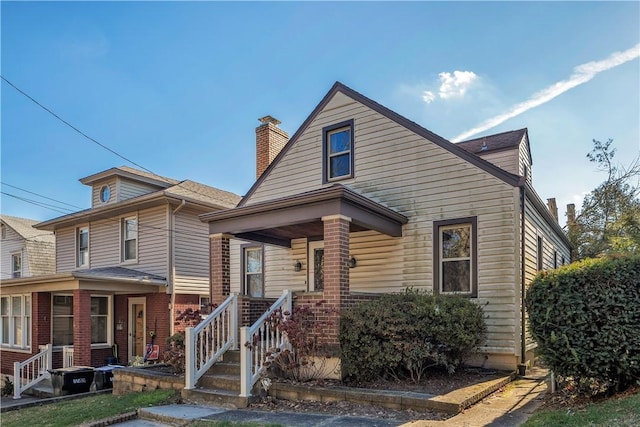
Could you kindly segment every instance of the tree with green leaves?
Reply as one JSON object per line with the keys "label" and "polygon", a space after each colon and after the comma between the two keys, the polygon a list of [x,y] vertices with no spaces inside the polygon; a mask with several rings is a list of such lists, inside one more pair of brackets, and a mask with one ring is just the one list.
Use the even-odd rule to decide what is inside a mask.
{"label": "tree with green leaves", "polygon": [[568,235],[573,247],[573,260],[616,254],[629,254],[640,253],[640,157],[636,157],[627,167],[618,165],[613,161],[616,151],[612,146],[614,140],[610,139],[606,142],[593,140],[594,146],[591,152],[586,155],[590,162],[597,164],[598,170],[607,173],[607,179],[585,197],[581,209],[573,222],[569,217],[568,226]]}

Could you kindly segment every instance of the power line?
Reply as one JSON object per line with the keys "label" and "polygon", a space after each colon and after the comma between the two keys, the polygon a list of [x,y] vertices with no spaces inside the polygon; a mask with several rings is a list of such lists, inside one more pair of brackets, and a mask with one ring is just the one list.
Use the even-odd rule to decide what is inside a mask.
{"label": "power line", "polygon": [[[59,207],[49,204],[31,199],[24,198],[16,195],[4,192],[5,191],[0,191],[0,194],[14,198],[40,207],[44,207],[63,214],[68,214],[73,212],[69,209]],[[66,211],[59,210],[61,209],[66,209]]]}
{"label": "power line", "polygon": [[20,93],[29,99],[44,110],[69,127],[87,139],[96,144],[115,155],[128,162],[146,171],[155,175],[153,172],[148,169],[129,159],[103,144],[86,134],[70,123],[62,118],[51,110],[43,105],[35,99],[19,88],[3,76],[0,74],[0,78]]}
{"label": "power line", "polygon": [[30,191],[16,186],[14,186],[5,182],[0,181],[0,185],[2,185],[16,189],[45,199],[49,200],[78,209],[84,209],[84,208],[61,201]]}

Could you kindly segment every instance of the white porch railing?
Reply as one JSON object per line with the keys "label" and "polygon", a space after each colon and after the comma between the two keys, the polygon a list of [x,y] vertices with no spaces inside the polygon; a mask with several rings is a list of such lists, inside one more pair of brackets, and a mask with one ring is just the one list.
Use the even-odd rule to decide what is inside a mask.
{"label": "white porch railing", "polygon": [[237,294],[232,294],[203,321],[194,328],[188,327],[185,331],[185,389],[194,389],[199,378],[229,349],[237,349],[238,345],[238,317]]}
{"label": "white porch railing", "polygon": [[74,366],[74,350],[73,346],[63,346],[63,353],[62,351],[63,359],[63,368],[66,368]]}
{"label": "white porch railing", "polygon": [[241,328],[240,337],[240,347],[241,397],[249,397],[253,386],[258,380],[265,367],[265,361],[267,357],[267,353],[277,348],[282,350],[287,346],[288,342],[286,335],[282,333],[276,328],[272,328],[268,320],[271,315],[278,309],[290,313],[292,309],[292,295],[290,290],[284,290],[282,296],[250,327],[245,327]]}
{"label": "white porch railing", "polygon": [[48,344],[40,348],[41,352],[22,362],[14,362],[14,399],[20,399],[23,391],[36,384],[50,375],[48,370],[52,369],[52,345]]}

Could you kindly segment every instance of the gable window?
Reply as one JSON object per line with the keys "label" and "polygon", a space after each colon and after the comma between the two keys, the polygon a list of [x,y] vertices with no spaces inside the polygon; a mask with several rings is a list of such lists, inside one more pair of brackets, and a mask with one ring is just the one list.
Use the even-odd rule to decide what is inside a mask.
{"label": "gable window", "polygon": [[77,230],[77,267],[87,267],[89,264],[89,227],[82,227]]}
{"label": "gable window", "polygon": [[22,275],[22,254],[20,253],[15,253],[11,254],[11,270],[12,278],[20,278]]}
{"label": "gable window", "polygon": [[243,273],[243,282],[245,295],[258,298],[264,297],[264,286],[263,263],[263,246],[245,246],[242,248],[243,254],[243,263],[242,267]]}
{"label": "gable window", "polygon": [[323,169],[324,173],[323,182],[325,183],[354,177],[354,141],[353,134],[354,122],[351,120],[323,128]]}
{"label": "gable window", "polygon": [[31,344],[31,295],[13,295],[0,298],[0,342],[2,345],[21,348],[29,348]]}
{"label": "gable window", "polygon": [[122,224],[122,261],[129,261],[138,259],[137,258],[138,224],[137,217],[128,217],[123,219]]}
{"label": "gable window", "polygon": [[435,293],[449,294],[453,293],[477,297],[477,251],[476,247],[477,235],[477,217],[471,217],[452,220],[434,221],[434,289]]}

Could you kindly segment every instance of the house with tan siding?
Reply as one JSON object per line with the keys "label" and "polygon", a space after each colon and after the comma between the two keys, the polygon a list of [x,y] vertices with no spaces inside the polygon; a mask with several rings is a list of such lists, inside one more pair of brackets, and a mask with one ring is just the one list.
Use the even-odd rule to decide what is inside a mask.
{"label": "house with tan siding", "polygon": [[63,354],[72,355],[72,364],[79,366],[101,366],[116,353],[120,363],[127,363],[146,354],[148,344],[158,345],[160,354],[164,351],[167,339],[175,330],[174,320],[178,312],[190,308],[197,309],[210,301],[208,256],[209,244],[208,227],[197,218],[204,213],[234,207],[240,199],[237,195],[188,180],[180,181],[124,166],[109,169],[81,179],[81,183],[91,187],[91,208],[35,224],[31,228],[35,234],[55,236],[56,251],[51,270],[32,277],[3,277],[0,286],[3,299],[21,295],[30,302],[19,316],[30,321],[25,326],[26,335],[19,345],[0,344],[3,374],[13,374],[13,362],[20,362],[39,352],[42,345],[53,344],[53,368],[64,366]]}
{"label": "house with tan siding", "polygon": [[[531,361],[535,345],[526,334],[526,314],[521,300],[535,272],[570,262],[569,242],[558,223],[554,200],[545,205],[532,186],[532,159],[527,128],[456,143],[451,142],[340,83],[336,83],[284,146],[278,120],[266,115],[257,129],[257,180],[236,207],[199,216],[209,225],[211,251],[211,296],[218,304],[236,292],[244,307],[240,321],[247,326],[257,319],[269,304],[287,290],[293,291],[294,304],[325,299],[338,312],[357,302],[410,287],[435,293],[464,295],[484,308],[489,335],[475,362],[491,368],[514,369]],[[330,342],[337,343],[337,329],[324,337]]]}

